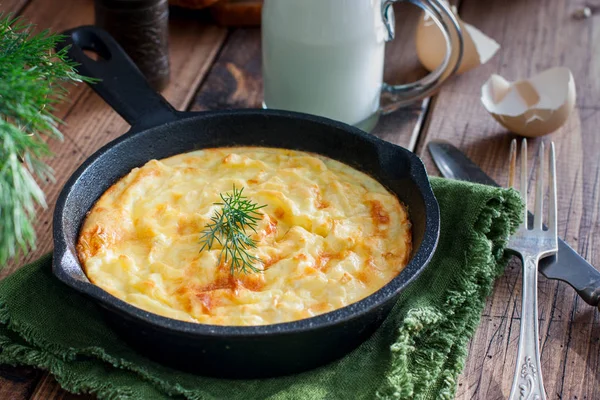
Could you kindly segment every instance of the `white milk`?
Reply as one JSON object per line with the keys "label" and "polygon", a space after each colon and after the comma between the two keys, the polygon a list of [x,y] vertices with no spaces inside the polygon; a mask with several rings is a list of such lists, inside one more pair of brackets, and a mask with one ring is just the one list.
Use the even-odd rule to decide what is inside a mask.
{"label": "white milk", "polygon": [[264,99],[265,107],[304,112],[327,117],[355,125],[378,111],[383,72],[385,39],[387,34],[381,15],[381,0],[265,0],[262,21]]}

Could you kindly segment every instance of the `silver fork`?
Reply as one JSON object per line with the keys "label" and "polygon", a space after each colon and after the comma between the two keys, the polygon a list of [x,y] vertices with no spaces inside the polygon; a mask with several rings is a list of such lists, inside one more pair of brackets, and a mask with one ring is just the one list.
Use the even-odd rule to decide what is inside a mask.
{"label": "silver fork", "polygon": [[[533,221],[529,221],[527,209],[527,141],[523,139],[521,149],[520,193],[525,205],[525,212],[524,221],[509,241],[507,248],[521,257],[523,268],[521,318],[520,333],[515,373],[509,398],[511,400],[545,400],[546,396],[543,384],[540,359],[538,329],[537,290],[538,260],[557,253],[557,208],[555,154],[554,143],[551,143],[549,161],[549,185],[548,230],[542,230],[544,186],[543,182],[544,168],[544,143],[539,146],[538,163],[535,202],[535,209]],[[515,176],[517,153],[517,143],[514,138],[511,144],[509,174],[509,186],[515,187]],[[527,227],[533,222],[532,228]]]}

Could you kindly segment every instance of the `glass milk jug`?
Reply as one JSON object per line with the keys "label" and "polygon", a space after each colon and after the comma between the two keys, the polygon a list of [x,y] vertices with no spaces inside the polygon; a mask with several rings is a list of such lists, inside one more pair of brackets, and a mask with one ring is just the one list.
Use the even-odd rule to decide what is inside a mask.
{"label": "glass milk jug", "polygon": [[[383,91],[393,94],[393,106],[385,109],[394,109],[424,97],[435,91],[445,78],[453,73],[460,63],[462,55],[462,37],[458,23],[447,5],[440,0],[408,0],[429,13],[435,23],[441,28],[447,43],[445,60],[439,68],[418,82],[402,85],[388,85],[383,82],[384,56],[385,42],[393,38],[395,22],[392,6],[393,0],[265,0],[262,13],[262,47],[263,55],[264,107],[309,113],[341,121],[367,130],[373,127],[380,112],[380,98]],[[458,38],[453,44],[450,37]]]}

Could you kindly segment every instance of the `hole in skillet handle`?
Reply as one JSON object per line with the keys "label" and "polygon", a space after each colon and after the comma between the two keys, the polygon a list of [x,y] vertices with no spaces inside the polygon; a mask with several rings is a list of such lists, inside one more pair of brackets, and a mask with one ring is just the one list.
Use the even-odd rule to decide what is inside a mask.
{"label": "hole in skillet handle", "polygon": [[[152,127],[180,119],[180,115],[161,95],[151,88],[147,81],[138,68],[113,37],[105,31],[95,26],[82,26],[62,32],[66,39],[56,44],[57,52],[66,49],[66,57],[79,65],[76,68],[79,74],[99,80],[89,85],[100,96],[131,125],[139,129]],[[90,57],[86,50],[97,53],[100,59]]]}
{"label": "hole in skillet handle", "polygon": [[[72,41],[71,46],[78,46],[81,50],[84,57],[88,59],[87,63],[94,62],[109,61],[113,58],[110,50],[106,43],[94,32],[85,30],[77,31],[77,27],[70,36]],[[69,57],[73,58],[72,52],[69,52]],[[83,65],[81,59],[76,61]],[[63,34],[68,35],[68,31]]]}
{"label": "hole in skillet handle", "polygon": [[100,41],[92,41],[86,46],[82,48],[84,55],[88,58],[95,62],[104,61],[110,61],[112,57],[111,53],[106,44]]}
{"label": "hole in skillet handle", "polygon": [[104,60],[105,60],[100,54],[91,49],[83,49],[85,56],[95,61]]}

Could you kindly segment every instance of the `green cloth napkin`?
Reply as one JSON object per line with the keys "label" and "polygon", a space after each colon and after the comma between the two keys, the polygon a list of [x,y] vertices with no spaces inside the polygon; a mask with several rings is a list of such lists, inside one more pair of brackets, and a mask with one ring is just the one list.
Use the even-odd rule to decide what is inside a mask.
{"label": "green cloth napkin", "polygon": [[197,399],[434,399],[452,399],[467,355],[467,345],[479,322],[486,298],[492,290],[495,278],[502,273],[506,262],[503,251],[508,236],[518,224],[522,203],[515,191],[435,178],[430,179],[441,210],[441,233],[437,251],[429,267],[402,294],[399,301],[380,329],[360,347],[342,359],[315,370],[287,377],[259,380],[224,380],[192,375],[161,366],[134,352],[105,324],[99,311],[93,303],[70,289],[53,277],[49,255],[21,269],[0,283],[0,363],[33,366],[49,370],[66,390],[77,393],[90,392],[104,399],[160,399],[170,397]]}

